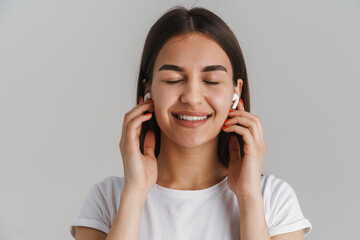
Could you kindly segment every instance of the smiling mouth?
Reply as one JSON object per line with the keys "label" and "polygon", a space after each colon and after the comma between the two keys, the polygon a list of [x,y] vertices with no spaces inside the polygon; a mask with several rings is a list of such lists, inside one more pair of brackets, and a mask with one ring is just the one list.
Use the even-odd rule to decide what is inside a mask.
{"label": "smiling mouth", "polygon": [[212,116],[212,114],[201,116],[195,116],[185,115],[181,115],[173,113],[171,114],[178,119],[188,121],[201,121],[206,119]]}

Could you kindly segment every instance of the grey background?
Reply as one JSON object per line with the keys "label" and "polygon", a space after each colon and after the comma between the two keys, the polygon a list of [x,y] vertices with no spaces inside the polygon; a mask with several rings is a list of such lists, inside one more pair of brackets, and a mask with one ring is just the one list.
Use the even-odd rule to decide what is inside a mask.
{"label": "grey background", "polygon": [[[124,176],[118,144],[120,139],[123,115],[135,105],[135,82],[144,41],[150,27],[168,8],[175,5],[192,6],[195,1],[130,1],[61,0],[4,1],[0,2],[0,187],[0,239],[8,240],[29,239],[72,239],[68,226],[79,212],[85,196],[94,183],[112,175]],[[261,116],[267,150],[262,173],[271,174],[288,182],[296,192],[303,212],[314,227],[307,240],[359,239],[360,192],[358,175],[360,170],[360,94],[360,72],[360,4],[359,0],[329,1],[310,0],[302,1],[277,0],[273,1],[213,1],[197,1],[196,6],[203,6],[215,12],[228,23],[238,38],[246,59],[250,84],[252,113]]]}

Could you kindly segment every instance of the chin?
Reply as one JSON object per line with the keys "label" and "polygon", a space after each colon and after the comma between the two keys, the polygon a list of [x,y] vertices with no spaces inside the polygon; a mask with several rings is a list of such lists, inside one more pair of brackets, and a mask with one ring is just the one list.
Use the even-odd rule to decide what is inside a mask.
{"label": "chin", "polygon": [[208,139],[207,137],[203,136],[196,136],[196,134],[188,134],[188,135],[181,137],[179,136],[172,140],[174,141],[179,145],[185,148],[192,148],[200,146],[207,143],[211,142],[214,139]]}

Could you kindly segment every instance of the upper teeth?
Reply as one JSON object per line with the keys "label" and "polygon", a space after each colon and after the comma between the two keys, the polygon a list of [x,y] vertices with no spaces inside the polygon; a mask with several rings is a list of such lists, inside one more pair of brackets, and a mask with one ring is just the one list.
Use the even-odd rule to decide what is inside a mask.
{"label": "upper teeth", "polygon": [[206,119],[209,116],[200,116],[202,117],[196,116],[180,115],[176,115],[177,117],[178,118],[182,120],[193,121],[197,121]]}

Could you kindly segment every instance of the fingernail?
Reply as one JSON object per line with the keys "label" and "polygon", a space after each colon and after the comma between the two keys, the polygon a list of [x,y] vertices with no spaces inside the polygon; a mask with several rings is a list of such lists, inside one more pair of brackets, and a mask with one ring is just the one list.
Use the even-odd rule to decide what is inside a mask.
{"label": "fingernail", "polygon": [[143,97],[141,95],[138,102],[140,103],[142,101]]}
{"label": "fingernail", "polygon": [[145,115],[149,116],[153,114],[151,113],[146,113]]}
{"label": "fingernail", "polygon": [[240,101],[242,105],[243,107],[244,105],[244,103],[242,99],[240,99]]}
{"label": "fingernail", "polygon": [[229,121],[231,119],[227,119],[223,122],[225,123]]}
{"label": "fingernail", "polygon": [[229,127],[230,126],[225,126],[221,127],[221,129],[225,129]]}
{"label": "fingernail", "polygon": [[234,112],[234,110],[229,110],[229,112]]}

